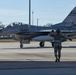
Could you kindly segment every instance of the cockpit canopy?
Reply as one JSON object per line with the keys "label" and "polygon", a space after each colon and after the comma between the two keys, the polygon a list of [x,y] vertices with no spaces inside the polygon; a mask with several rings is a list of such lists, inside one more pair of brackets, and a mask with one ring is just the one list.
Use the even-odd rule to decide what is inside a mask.
{"label": "cockpit canopy", "polygon": [[10,23],[7,27],[17,27],[23,25],[25,25],[21,22],[12,22],[14,23]]}

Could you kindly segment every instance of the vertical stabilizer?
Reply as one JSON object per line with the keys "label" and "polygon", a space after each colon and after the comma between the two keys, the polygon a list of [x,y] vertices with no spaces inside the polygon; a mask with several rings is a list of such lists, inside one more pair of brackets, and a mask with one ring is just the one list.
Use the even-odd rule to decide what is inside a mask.
{"label": "vertical stabilizer", "polygon": [[70,25],[76,25],[76,6],[70,13],[64,20],[63,23]]}

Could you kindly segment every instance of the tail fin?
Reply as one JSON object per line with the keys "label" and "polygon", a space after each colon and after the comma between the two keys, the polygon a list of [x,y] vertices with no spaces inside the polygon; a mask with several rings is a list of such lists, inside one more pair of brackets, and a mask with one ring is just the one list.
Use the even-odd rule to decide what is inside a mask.
{"label": "tail fin", "polygon": [[70,25],[75,25],[76,27],[76,6],[64,20],[63,23],[65,23],[66,25],[66,23]]}

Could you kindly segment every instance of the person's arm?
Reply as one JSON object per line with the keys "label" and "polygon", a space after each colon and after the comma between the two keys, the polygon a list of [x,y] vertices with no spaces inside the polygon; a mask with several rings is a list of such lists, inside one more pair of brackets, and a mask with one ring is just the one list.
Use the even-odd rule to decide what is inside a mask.
{"label": "person's arm", "polygon": [[65,40],[69,39],[71,41],[73,40],[67,36],[63,35],[61,37]]}

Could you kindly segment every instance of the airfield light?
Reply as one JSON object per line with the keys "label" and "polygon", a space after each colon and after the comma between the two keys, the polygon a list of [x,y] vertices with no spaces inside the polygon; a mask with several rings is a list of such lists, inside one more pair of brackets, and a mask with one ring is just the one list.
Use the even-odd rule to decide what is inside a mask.
{"label": "airfield light", "polygon": [[38,25],[39,19],[37,19],[37,27]]}
{"label": "airfield light", "polygon": [[34,25],[34,20],[33,15],[34,17],[34,11],[32,9],[32,25]]}

